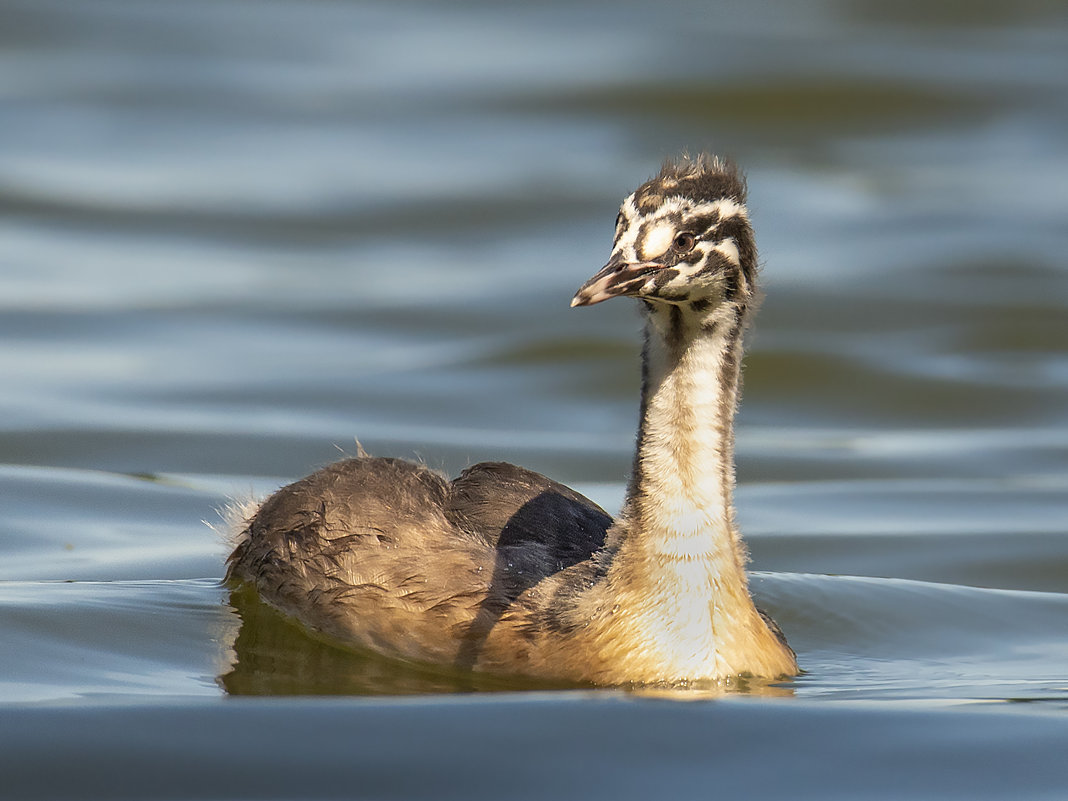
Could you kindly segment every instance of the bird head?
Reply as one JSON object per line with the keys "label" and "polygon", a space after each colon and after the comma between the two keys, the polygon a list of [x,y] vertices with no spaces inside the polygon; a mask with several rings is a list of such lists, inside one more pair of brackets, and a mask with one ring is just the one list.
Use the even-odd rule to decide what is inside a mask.
{"label": "bird head", "polygon": [[743,177],[733,165],[716,157],[705,155],[665,163],[659,174],[642,185],[623,201],[617,219],[613,250],[608,263],[579,289],[570,305],[587,306],[618,296],[636,297],[651,305],[667,304],[704,311],[728,301],[746,301],[755,293],[756,249],[745,203],[746,189]]}

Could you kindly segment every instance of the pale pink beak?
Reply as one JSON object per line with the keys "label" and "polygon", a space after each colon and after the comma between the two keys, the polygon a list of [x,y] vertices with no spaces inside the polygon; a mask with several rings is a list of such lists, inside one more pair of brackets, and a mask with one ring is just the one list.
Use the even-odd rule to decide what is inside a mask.
{"label": "pale pink beak", "polygon": [[662,264],[651,262],[642,262],[636,263],[626,262],[619,256],[614,256],[604,267],[587,281],[577,292],[571,302],[571,307],[592,305],[616,296],[636,294],[645,283],[650,273],[663,268]]}

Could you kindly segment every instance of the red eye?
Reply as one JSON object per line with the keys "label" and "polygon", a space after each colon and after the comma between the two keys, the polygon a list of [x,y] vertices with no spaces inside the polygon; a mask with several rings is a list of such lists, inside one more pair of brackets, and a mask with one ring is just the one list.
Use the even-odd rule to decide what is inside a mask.
{"label": "red eye", "polygon": [[685,253],[690,251],[695,247],[697,240],[693,234],[688,232],[678,233],[673,241],[673,248],[680,253]]}

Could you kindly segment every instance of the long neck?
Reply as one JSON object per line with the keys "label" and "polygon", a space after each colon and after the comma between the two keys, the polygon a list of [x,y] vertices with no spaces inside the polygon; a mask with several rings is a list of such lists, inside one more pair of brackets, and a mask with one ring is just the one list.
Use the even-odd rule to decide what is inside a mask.
{"label": "long neck", "polygon": [[764,665],[760,648],[782,649],[766,642],[772,638],[749,596],[742,547],[733,522],[733,420],[737,399],[745,308],[726,302],[710,314],[689,316],[674,308],[648,310],[644,356],[641,420],[633,473],[625,504],[609,545],[610,561],[603,584],[591,590],[595,616],[602,607],[613,609],[613,622],[605,626],[602,643],[620,642],[619,660],[633,673],[656,681],[725,676],[745,672],[770,676],[788,671],[789,661]]}
{"label": "long neck", "polygon": [[745,582],[744,557],[734,523],[734,445],[733,422],[737,404],[746,307],[726,302],[708,314],[697,314],[672,306],[647,309],[640,425],[633,472],[623,512],[632,537],[648,557],[711,558],[721,580],[727,578]]}

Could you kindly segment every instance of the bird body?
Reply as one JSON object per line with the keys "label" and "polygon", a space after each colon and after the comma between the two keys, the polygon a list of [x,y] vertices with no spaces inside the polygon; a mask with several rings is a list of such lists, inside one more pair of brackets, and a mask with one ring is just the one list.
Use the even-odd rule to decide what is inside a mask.
{"label": "bird body", "polygon": [[537,473],[504,463],[475,464],[453,481],[415,462],[365,456],[336,463],[278,491],[238,526],[238,543],[230,558],[228,580],[252,584],[266,602],[332,638],[406,659],[480,670],[605,684],[694,682],[746,675],[774,678],[796,674],[797,661],[778,628],[751,601],[745,568],[746,554],[733,518],[734,460],[733,420],[737,406],[743,335],[755,298],[756,252],[746,210],[744,182],[730,164],[705,156],[668,164],[622,203],[611,260],[576,293],[572,306],[591,305],[616,296],[638,297],[645,319],[640,419],[635,457],[623,509],[616,520],[583,496]]}

